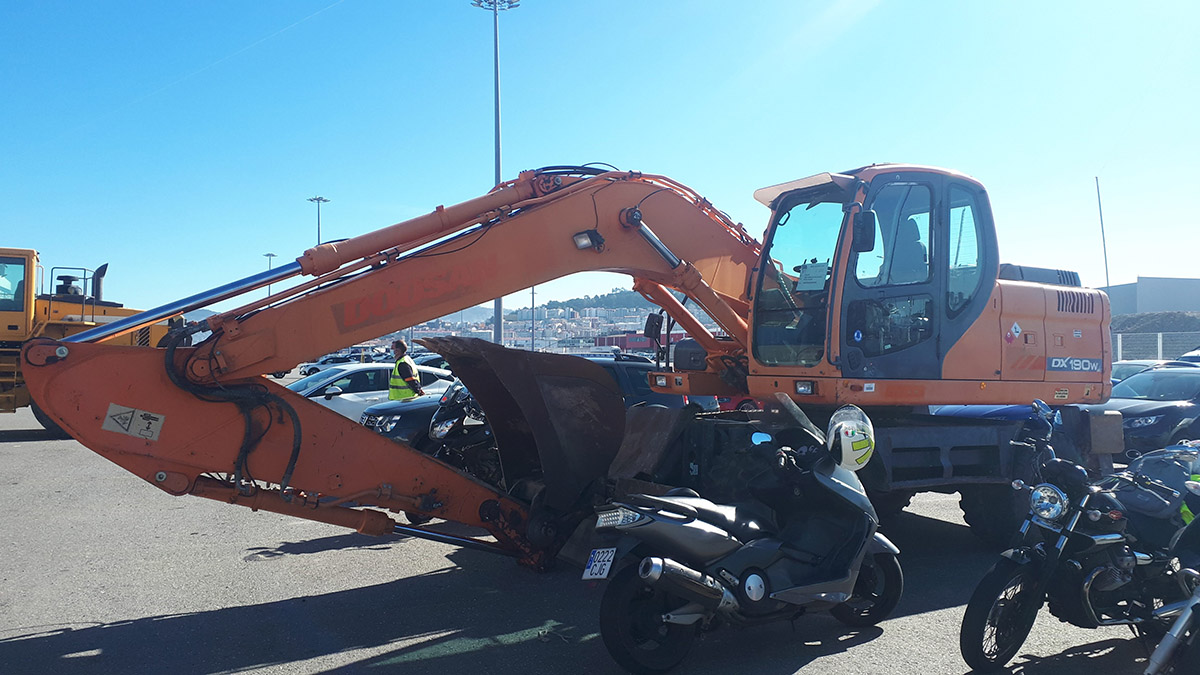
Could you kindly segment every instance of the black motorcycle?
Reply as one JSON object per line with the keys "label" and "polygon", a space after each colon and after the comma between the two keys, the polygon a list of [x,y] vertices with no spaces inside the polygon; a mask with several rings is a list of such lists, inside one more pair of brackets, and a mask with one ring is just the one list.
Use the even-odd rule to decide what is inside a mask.
{"label": "black motorcycle", "polygon": [[[1164,635],[1150,657],[1144,675],[1186,675],[1200,673],[1200,519],[1193,519],[1177,539],[1173,551],[1179,562],[1181,573],[1193,589],[1191,597],[1185,601],[1176,619]],[[1190,493],[1189,509],[1194,502],[1200,502],[1200,483],[1194,480],[1186,482],[1186,488]],[[1200,478],[1193,473],[1193,478]]]}
{"label": "black motorcycle", "polygon": [[785,404],[799,425],[756,434],[740,465],[751,500],[719,505],[686,488],[676,488],[661,496],[634,494],[597,509],[597,538],[608,538],[611,545],[593,549],[583,579],[606,578],[615,569],[600,603],[601,637],[614,660],[628,670],[640,673],[664,672],[678,665],[688,653],[698,633],[725,623],[749,625],[794,618],[808,611],[827,610],[846,625],[867,626],[880,622],[894,610],[902,594],[903,578],[896,547],[877,531],[878,518],[854,471],[867,463],[874,448],[869,419],[853,405],[837,411],[829,423],[831,443],[789,399]]}
{"label": "black motorcycle", "polygon": [[967,664],[980,673],[998,670],[1014,657],[1026,639],[1044,602],[1057,619],[1086,629],[1107,625],[1133,625],[1145,632],[1161,632],[1181,609],[1190,589],[1175,565],[1170,545],[1182,526],[1183,493],[1167,483],[1183,486],[1197,457],[1195,450],[1185,447],[1167,448],[1138,457],[1125,470],[1092,482],[1085,468],[1054,456],[1048,441],[1052,411],[1039,400],[1035,404],[1042,431],[1029,434],[1023,442],[1032,442],[1044,458],[1036,486],[1014,481],[1013,488],[1029,493],[1030,509],[1013,545],[979,582],[967,606],[960,632],[960,649]]}
{"label": "black motorcycle", "polygon": [[441,397],[438,407],[430,421],[428,435],[429,440],[424,449],[428,453],[492,485],[504,487],[504,476],[495,439],[483,410],[461,381],[456,379]]}

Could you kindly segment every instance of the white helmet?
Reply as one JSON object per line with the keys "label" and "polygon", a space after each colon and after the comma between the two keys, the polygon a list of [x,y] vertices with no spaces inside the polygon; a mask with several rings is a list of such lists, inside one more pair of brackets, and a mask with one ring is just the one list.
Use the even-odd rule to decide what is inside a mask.
{"label": "white helmet", "polygon": [[836,411],[830,419],[827,434],[827,448],[835,462],[847,470],[857,471],[863,468],[873,456],[875,445],[873,427],[869,419],[862,410],[852,405],[846,405]]}

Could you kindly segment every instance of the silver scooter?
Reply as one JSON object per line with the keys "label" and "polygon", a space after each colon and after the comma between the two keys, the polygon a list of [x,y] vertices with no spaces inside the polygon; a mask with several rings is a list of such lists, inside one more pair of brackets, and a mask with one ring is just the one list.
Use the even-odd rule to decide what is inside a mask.
{"label": "silver scooter", "polygon": [[863,411],[849,405],[832,414],[827,434],[819,431],[786,395],[780,403],[796,421],[790,427],[754,434],[753,442],[729,468],[745,477],[749,499],[719,505],[686,488],[676,488],[663,495],[632,494],[597,509],[597,535],[612,545],[594,548],[583,578],[607,578],[614,569],[601,603],[600,634],[614,661],[634,673],[661,673],[675,667],[686,657],[698,633],[724,623],[752,625],[794,618],[808,611],[826,611],[850,626],[872,626],[889,616],[900,600],[904,582],[896,547],[877,531],[878,518],[855,472],[867,464],[874,451],[873,431]]}

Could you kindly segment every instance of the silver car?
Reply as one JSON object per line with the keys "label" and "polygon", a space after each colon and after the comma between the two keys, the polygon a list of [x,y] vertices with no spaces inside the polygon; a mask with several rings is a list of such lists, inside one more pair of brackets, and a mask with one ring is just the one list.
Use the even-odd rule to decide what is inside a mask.
{"label": "silver car", "polygon": [[[332,366],[288,385],[287,388],[348,418],[358,421],[363,411],[368,407],[388,400],[388,384],[393,365],[376,363],[348,363]],[[427,394],[442,394],[449,386],[454,377],[449,371],[425,366],[416,366],[422,387]]]}

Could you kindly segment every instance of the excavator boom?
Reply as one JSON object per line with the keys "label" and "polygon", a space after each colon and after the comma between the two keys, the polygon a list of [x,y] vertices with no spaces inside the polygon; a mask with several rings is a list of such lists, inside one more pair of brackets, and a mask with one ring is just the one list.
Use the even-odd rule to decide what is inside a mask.
{"label": "excavator boom", "polygon": [[[484,528],[496,541],[461,542],[512,552],[528,565],[543,565],[562,540],[545,534],[550,516],[530,508],[535,501],[558,515],[570,509],[590,481],[601,478],[619,443],[623,412],[619,391],[594,384],[608,379],[602,370],[580,373],[573,359],[514,369],[548,397],[517,396],[516,405],[527,419],[546,420],[530,436],[542,451],[540,466],[525,466],[524,500],[509,495],[512,487],[486,484],[437,460],[386,439],[259,376],[290,367],[307,357],[376,337],[574,272],[593,270],[629,273],[651,294],[666,287],[684,292],[735,339],[717,340],[677,302],[671,311],[713,350],[734,353],[745,348],[746,291],[760,252],[757,242],[689,190],[665,178],[613,172],[596,175],[530,171],[486,196],[357,238],[314,248],[269,281],[301,271],[315,278],[272,297],[214,317],[190,330],[211,329],[212,335],[196,346],[186,346],[181,332],[163,349],[116,348],[93,342],[137,327],[132,321],[77,336],[70,342],[34,341],[23,352],[33,396],[66,431],[97,452],[173,495],[191,494],[346,525],[377,535],[396,526],[382,511],[349,507],[366,505],[434,516]],[[568,415],[545,400],[572,400],[575,418],[594,421],[601,441],[586,442],[588,427],[549,424]],[[261,277],[196,297],[208,301],[261,285]],[[188,301],[167,307],[179,312]],[[511,467],[521,463],[509,452]]]}

